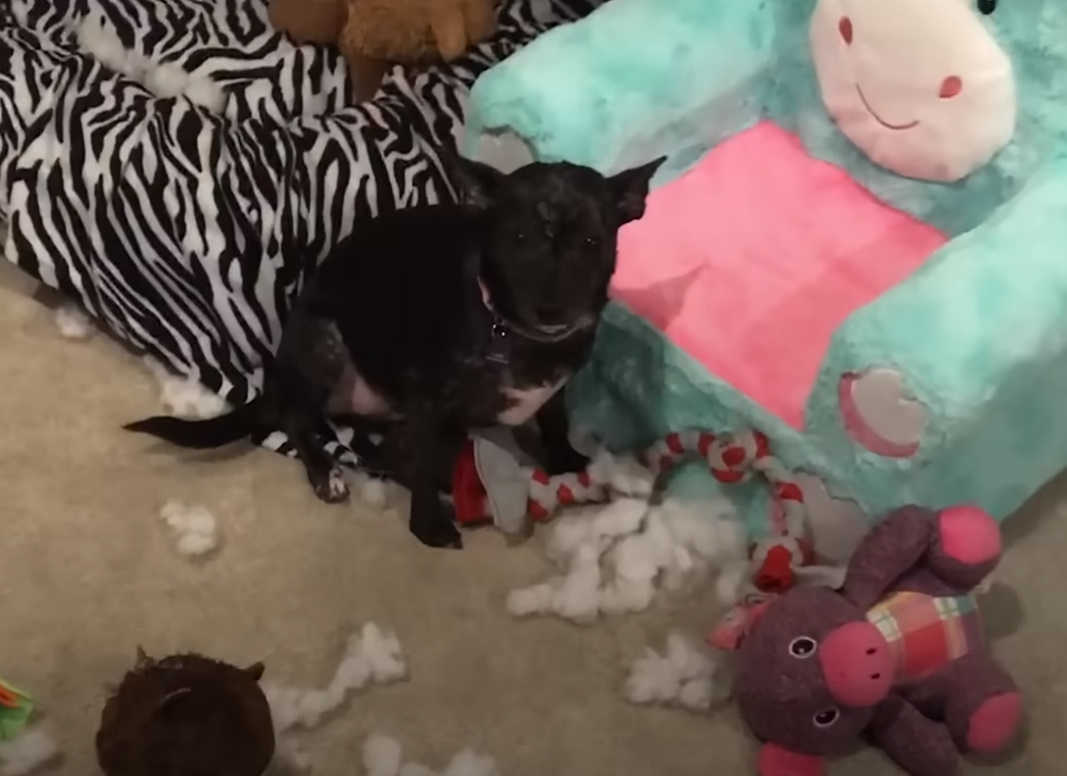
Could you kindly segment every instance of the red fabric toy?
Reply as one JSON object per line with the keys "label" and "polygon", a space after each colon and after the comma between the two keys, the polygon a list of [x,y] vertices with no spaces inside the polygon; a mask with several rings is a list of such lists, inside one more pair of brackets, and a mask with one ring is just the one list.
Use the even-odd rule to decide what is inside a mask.
{"label": "red fabric toy", "polygon": [[[771,454],[768,438],[758,430],[719,436],[703,430],[673,433],[632,460],[611,458],[612,465],[640,464],[652,479],[687,459],[706,461],[711,475],[724,484],[737,484],[760,475],[770,488],[775,509],[771,535],[751,546],[752,582],[762,592],[780,594],[794,586],[798,570],[814,563],[803,492],[793,475]],[[605,502],[612,496],[612,467],[594,463],[584,472],[552,476],[532,466],[523,466],[514,450],[487,438],[469,439],[453,471],[452,492],[457,523],[468,526],[492,521],[506,533],[519,534],[528,520],[543,522],[550,520],[560,506]]]}

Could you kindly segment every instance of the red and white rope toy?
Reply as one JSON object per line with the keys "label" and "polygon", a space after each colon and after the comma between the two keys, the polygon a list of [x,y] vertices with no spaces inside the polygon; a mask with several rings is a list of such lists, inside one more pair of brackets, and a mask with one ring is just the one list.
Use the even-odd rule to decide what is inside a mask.
{"label": "red and white rope toy", "polygon": [[[783,592],[795,583],[794,570],[813,562],[803,490],[796,479],[771,453],[769,441],[765,434],[754,430],[726,436],[696,430],[673,433],[633,459],[658,476],[682,462],[693,459],[706,461],[711,474],[723,484],[739,484],[761,476],[770,488],[773,507],[771,530],[767,538],[754,544],[750,552],[754,570],[752,581],[759,590],[766,592]],[[549,521],[559,506],[607,501],[613,489],[609,474],[594,465],[582,473],[551,476],[541,470],[534,470],[531,476],[528,510],[531,517],[538,522]]]}

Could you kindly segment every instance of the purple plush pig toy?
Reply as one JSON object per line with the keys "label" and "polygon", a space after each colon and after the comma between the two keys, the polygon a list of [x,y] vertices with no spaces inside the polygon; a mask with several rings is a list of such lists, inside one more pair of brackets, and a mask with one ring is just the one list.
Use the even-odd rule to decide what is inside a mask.
{"label": "purple plush pig toy", "polygon": [[735,691],[742,717],[763,744],[758,761],[761,776],[819,776],[825,758],[848,753],[870,739],[913,776],[949,776],[957,771],[961,752],[994,753],[1006,747],[1017,730],[1022,714],[1021,696],[1011,677],[985,650],[973,591],[998,564],[1001,550],[1000,528],[990,516],[975,507],[952,507],[939,513],[909,505],[888,515],[870,531],[855,553],[840,591],[814,587],[797,587],[753,612],[737,647]]}

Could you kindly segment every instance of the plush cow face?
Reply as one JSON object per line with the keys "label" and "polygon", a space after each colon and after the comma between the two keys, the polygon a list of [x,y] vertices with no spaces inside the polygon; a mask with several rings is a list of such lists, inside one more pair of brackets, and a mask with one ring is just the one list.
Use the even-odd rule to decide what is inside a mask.
{"label": "plush cow face", "polygon": [[987,163],[1013,137],[1016,118],[1016,89],[1010,60],[984,26],[979,11],[990,14],[996,5],[988,0],[819,0],[811,21],[810,34],[812,53],[824,105],[843,133],[875,162],[901,175],[935,181],[956,181]]}

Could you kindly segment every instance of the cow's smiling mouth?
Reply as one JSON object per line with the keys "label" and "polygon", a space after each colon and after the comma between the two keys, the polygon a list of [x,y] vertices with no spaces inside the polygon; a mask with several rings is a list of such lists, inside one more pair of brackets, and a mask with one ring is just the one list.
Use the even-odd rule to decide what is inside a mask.
{"label": "cow's smiling mouth", "polygon": [[854,85],[861,101],[866,109],[877,122],[888,129],[896,131],[906,130],[917,126],[920,122],[917,120],[902,124],[892,124],[882,119],[874,110],[871,106],[858,83]]}

